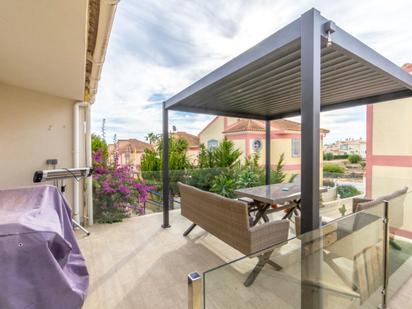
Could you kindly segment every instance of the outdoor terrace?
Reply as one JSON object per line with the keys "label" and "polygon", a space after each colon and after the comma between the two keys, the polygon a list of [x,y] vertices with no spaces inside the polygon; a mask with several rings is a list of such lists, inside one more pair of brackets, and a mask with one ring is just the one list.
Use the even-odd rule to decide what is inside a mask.
{"label": "outdoor terrace", "polygon": [[[91,284],[85,308],[105,307],[126,308],[132,307],[147,308],[159,307],[178,308],[187,307],[187,274],[193,271],[203,272],[214,267],[221,266],[203,274],[204,308],[374,308],[388,301],[391,308],[404,308],[412,301],[408,293],[411,282],[411,259],[412,253],[410,220],[404,220],[403,205],[391,208],[391,212],[402,211],[396,218],[403,221],[391,224],[387,200],[380,200],[375,213],[361,211],[325,225],[321,216],[332,220],[336,218],[336,210],[322,216],[319,149],[320,111],[402,99],[412,96],[412,80],[411,76],[325,18],[312,8],[297,20],[166,101],[163,105],[162,185],[163,214],[131,219],[119,224],[92,227],[90,238],[78,238],[88,263],[91,275]],[[302,127],[301,142],[300,221],[303,234],[294,239],[292,231],[287,242],[251,255],[249,259],[199,228],[187,238],[181,236],[190,223],[169,207],[171,176],[169,169],[169,111],[191,112],[265,120],[265,183],[270,184],[270,121],[300,114]],[[245,278],[256,264],[256,254],[264,258],[271,251],[271,259],[283,266],[279,271],[264,263],[262,272],[252,285],[246,284]],[[389,181],[385,188],[401,189],[403,183]],[[394,238],[389,239],[389,229],[394,227],[401,231],[390,230]],[[276,203],[264,201],[266,209]]]}
{"label": "outdoor terrace", "polygon": [[[110,224],[97,224],[90,228],[91,235],[86,237],[78,231],[77,238],[90,272],[90,285],[84,308],[186,308],[188,304],[187,274],[196,270],[201,274],[215,267],[225,265],[220,270],[209,272],[206,277],[207,287],[205,296],[208,301],[206,308],[264,308],[276,305],[286,308],[300,308],[300,282],[290,279],[299,277],[300,263],[296,253],[300,243],[294,238],[281,248],[282,254],[275,253],[271,256],[285,268],[277,272],[269,265],[265,266],[263,272],[251,287],[247,288],[241,284],[256,262],[256,258],[244,258],[227,266],[226,264],[242,257],[242,254],[197,226],[187,238],[182,236],[185,229],[190,225],[189,221],[180,215],[180,210],[172,210],[170,214],[171,229],[161,228],[162,218],[160,213],[127,219],[120,223]],[[329,267],[322,267],[322,281],[332,283],[334,288],[340,292],[330,294],[325,308],[331,308],[332,301],[335,308],[376,308],[372,305],[380,302],[380,293],[375,291],[370,300],[359,306],[356,297],[346,297],[354,293],[345,285]],[[390,308],[407,308],[412,305],[410,293],[412,289],[412,281],[409,277],[412,269],[412,259],[404,249],[403,263],[391,277],[390,283],[392,287],[390,303]],[[290,228],[289,239],[294,237],[294,228]],[[327,208],[326,213],[331,216],[331,210]],[[271,214],[271,220],[275,219],[276,214]],[[365,233],[356,237],[368,237]]]}
{"label": "outdoor terrace", "polygon": [[200,228],[196,228],[187,238],[182,236],[183,232],[191,223],[180,215],[180,210],[170,211],[170,217],[173,228],[165,229],[161,227],[163,217],[160,213],[126,219],[123,223],[107,224],[98,224],[90,227],[91,236],[85,237],[81,232],[77,233],[78,241],[87,263],[90,274],[90,286],[84,309],[101,308],[187,308],[187,275],[193,271],[202,272],[231,260],[241,257],[240,253],[204,231]]}

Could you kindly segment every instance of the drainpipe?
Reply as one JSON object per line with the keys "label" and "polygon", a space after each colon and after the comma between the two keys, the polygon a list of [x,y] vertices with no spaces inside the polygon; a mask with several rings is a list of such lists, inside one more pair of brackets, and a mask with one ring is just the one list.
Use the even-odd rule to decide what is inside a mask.
{"label": "drainpipe", "polygon": [[[74,104],[73,128],[73,168],[80,168],[80,141],[79,137],[80,131],[80,107],[87,107],[89,104],[85,102],[77,102]],[[73,216],[76,221],[80,223],[79,206],[79,198],[80,186],[79,182],[75,179],[73,179]]]}
{"label": "drainpipe", "polygon": [[[89,103],[87,104],[86,113],[86,166],[92,168],[92,154],[91,121],[91,104]],[[93,225],[93,198],[92,175],[86,178],[86,194],[87,208],[88,226]]]}

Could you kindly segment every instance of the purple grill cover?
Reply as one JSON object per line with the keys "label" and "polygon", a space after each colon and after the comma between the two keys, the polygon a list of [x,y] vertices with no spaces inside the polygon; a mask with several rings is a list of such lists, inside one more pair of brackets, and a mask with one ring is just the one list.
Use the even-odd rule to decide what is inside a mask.
{"label": "purple grill cover", "polygon": [[89,277],[85,262],[76,241],[72,227],[70,210],[65,199],[56,187],[46,185],[12,189],[0,190],[0,308],[80,308],[84,301],[89,281]]}

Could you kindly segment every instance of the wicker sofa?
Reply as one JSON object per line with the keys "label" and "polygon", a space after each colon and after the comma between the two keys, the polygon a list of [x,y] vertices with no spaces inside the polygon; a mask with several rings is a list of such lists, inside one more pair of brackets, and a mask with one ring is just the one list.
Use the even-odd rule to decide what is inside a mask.
{"label": "wicker sofa", "polygon": [[268,260],[273,249],[267,249],[288,239],[289,224],[289,220],[283,220],[273,221],[250,227],[249,222],[248,205],[244,202],[223,197],[219,195],[201,190],[192,186],[180,183],[178,185],[180,191],[181,201],[181,214],[193,223],[184,234],[186,237],[191,231],[197,225],[245,255],[250,255],[258,253],[259,261],[252,273],[246,281],[244,285],[248,286],[252,284],[257,275],[267,262],[278,269],[282,268],[278,265]]}

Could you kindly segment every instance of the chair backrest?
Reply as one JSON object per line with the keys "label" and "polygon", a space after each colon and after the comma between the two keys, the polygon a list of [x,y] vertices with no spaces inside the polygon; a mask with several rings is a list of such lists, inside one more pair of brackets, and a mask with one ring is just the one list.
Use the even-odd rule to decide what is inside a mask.
{"label": "chair backrest", "polygon": [[354,281],[358,289],[360,296],[360,303],[362,304],[373,294],[382,287],[383,274],[382,269],[383,265],[383,261],[382,248],[378,245],[372,245],[374,246],[367,247],[361,252],[357,254],[354,258]]}
{"label": "chair backrest", "polygon": [[[379,205],[383,205],[385,201],[389,202],[389,223],[391,227],[400,227],[403,225],[404,213],[404,206],[405,202],[406,194],[408,190],[408,186],[394,192],[393,193],[379,197],[376,199],[363,203],[359,203],[356,207],[356,211],[361,211],[369,209]],[[383,208],[378,207],[370,212],[380,216],[384,215],[382,214]]]}
{"label": "chair backrest", "polygon": [[249,229],[249,224],[247,204],[243,202],[223,197],[213,193],[204,191],[189,185],[178,183],[181,197],[181,212],[184,217],[195,223],[213,235],[227,243],[242,252],[248,249],[250,236]]}

